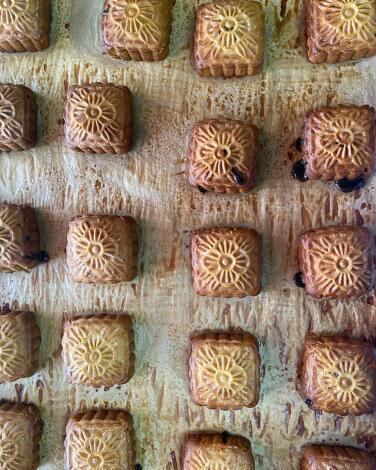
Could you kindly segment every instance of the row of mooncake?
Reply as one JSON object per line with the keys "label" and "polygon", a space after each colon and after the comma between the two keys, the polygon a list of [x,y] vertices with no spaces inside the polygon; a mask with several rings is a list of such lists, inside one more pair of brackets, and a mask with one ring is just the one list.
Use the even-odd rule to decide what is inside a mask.
{"label": "row of mooncake", "polygon": [[[142,470],[142,464],[135,464],[135,435],[132,416],[123,410],[100,409],[82,412],[70,417],[66,427],[65,438],[65,470],[85,469],[100,470]],[[2,429],[0,441],[2,457],[6,456],[9,469],[37,470],[39,462],[39,444],[42,433],[42,421],[38,408],[30,404],[4,402],[0,407],[0,425]],[[243,470],[255,470],[255,462],[250,441],[244,437],[222,433],[190,433],[185,440],[182,470],[206,470],[210,469]],[[367,470],[374,470],[376,466],[376,457],[371,453],[349,447],[310,445],[301,450],[300,470],[336,469],[349,468]]]}
{"label": "row of mooncake", "polygon": [[[371,343],[363,340],[339,336],[309,336],[305,342],[299,381],[299,391],[307,406],[312,410],[344,416],[349,415],[373,414],[376,408],[376,347]],[[261,359],[259,353],[259,344],[256,338],[248,333],[211,332],[192,336],[189,369],[191,398],[195,404],[213,409],[232,410],[255,407],[259,400]],[[71,384],[98,388],[117,386],[128,382],[134,374],[135,350],[132,319],[127,315],[102,314],[74,317],[65,322],[62,340],[62,354],[66,376]],[[0,383],[13,381],[33,375],[38,369],[38,359],[41,336],[33,313],[26,311],[3,311],[0,315],[0,330],[2,345],[0,352]]]}
{"label": "row of mooncake", "polygon": [[[293,175],[302,181],[310,178],[336,182],[338,188],[346,192],[361,188],[376,168],[376,140],[375,109],[368,106],[348,106],[325,107],[314,110],[306,116],[301,136],[289,149],[289,158],[294,162]],[[209,119],[196,124],[191,132],[187,164],[188,181],[202,192],[213,191],[220,193],[244,193],[254,188],[257,180],[257,164],[259,149],[258,137],[259,131],[254,125],[237,120],[221,119]],[[132,146],[133,122],[133,96],[128,87],[96,83],[69,87],[67,95],[64,117],[65,141],[68,147],[77,151],[89,153],[126,153]],[[37,107],[35,94],[28,88],[22,85],[2,84],[0,88],[0,101],[1,109],[0,150],[6,151],[27,149],[35,146],[37,138]]]}
{"label": "row of mooncake", "polygon": [[[258,74],[262,69],[264,54],[265,19],[262,2],[250,0],[216,0],[197,7],[192,56],[198,73],[203,76],[228,77]],[[313,63],[332,63],[359,59],[372,56],[376,53],[376,23],[374,19],[376,11],[375,3],[371,0],[309,0],[305,3],[306,31],[306,40],[308,51],[308,59]],[[102,50],[115,58],[127,60],[159,61],[167,57],[169,50],[170,35],[172,28],[172,16],[173,0],[104,0],[101,22]],[[50,30],[51,0],[29,0],[25,1],[5,1],[0,4],[0,51],[8,52],[35,51],[47,48],[50,43]]]}
{"label": "row of mooncake", "polygon": [[[374,235],[365,227],[339,225],[311,230],[301,235],[299,240],[298,259],[300,270],[295,276],[295,282],[314,298],[345,299],[366,295],[374,287],[376,279],[376,248]],[[214,297],[241,297],[258,295],[262,288],[262,239],[255,230],[243,227],[202,228],[192,232],[191,241],[192,274],[194,290],[200,295]],[[138,242],[136,221],[131,216],[99,215],[83,215],[70,220],[67,238],[67,264],[70,277],[75,282],[108,284],[131,281],[137,276]],[[0,271],[6,272],[27,271],[41,262],[49,260],[48,254],[40,249],[39,234],[35,212],[31,207],[11,204],[0,204]]]}

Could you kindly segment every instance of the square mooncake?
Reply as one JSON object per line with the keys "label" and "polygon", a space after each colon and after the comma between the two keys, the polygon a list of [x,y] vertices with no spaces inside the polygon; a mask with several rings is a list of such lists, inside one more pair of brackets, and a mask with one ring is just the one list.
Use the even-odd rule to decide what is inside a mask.
{"label": "square mooncake", "polygon": [[231,469],[232,470],[254,470],[254,460],[251,445],[249,441],[243,437],[224,434],[201,434],[190,436],[187,440],[185,447],[183,470]]}
{"label": "square mooncake", "polygon": [[51,5],[51,0],[2,0],[0,3],[0,52],[33,52],[48,48],[50,43]]}
{"label": "square mooncake", "polygon": [[254,407],[258,403],[260,383],[260,359],[257,339],[250,334],[240,334],[210,333],[197,336],[192,339],[189,376],[192,401],[196,404],[215,409],[234,410],[243,407]]}
{"label": "square mooncake", "polygon": [[93,83],[95,84],[75,85],[68,89],[64,115],[65,126],[64,124],[65,139],[67,146],[77,151],[86,153],[121,154],[128,152],[132,145],[133,123],[133,101],[131,91],[125,86],[118,86],[111,84]]}
{"label": "square mooncake", "polygon": [[322,446],[315,445],[306,447],[301,464],[301,470],[321,470],[328,469],[345,470],[349,469],[354,470],[374,470],[376,467],[376,458],[370,453],[349,447],[331,446]]}
{"label": "square mooncake", "polygon": [[376,255],[374,237],[370,231],[363,227],[353,226],[332,226],[324,228],[311,230],[303,234],[300,238],[298,254],[300,269],[303,275],[306,292],[314,298],[341,299],[341,300],[361,296],[369,292],[374,286],[376,275]]}
{"label": "square mooncake", "polygon": [[38,368],[39,358],[39,348],[41,340],[40,330],[36,323],[34,313],[27,311],[10,311],[12,312],[0,313],[0,383],[14,381],[26,377],[32,376]]}
{"label": "square mooncake", "polygon": [[34,405],[20,404],[16,404],[9,402],[4,402],[0,407],[0,445],[1,467],[5,470],[37,470],[39,463],[39,443],[42,430],[39,410]]}
{"label": "square mooncake", "polygon": [[258,233],[254,230],[246,228],[236,228],[225,227],[221,228],[200,229],[193,232],[191,241],[192,255],[192,271],[194,288],[199,295],[215,297],[236,297],[255,296],[261,291],[262,265],[261,239]]}
{"label": "square mooncake", "polygon": [[337,336],[333,337],[308,337],[305,343],[301,372],[301,394],[311,409],[344,416],[349,415],[372,414],[376,407],[376,348],[370,343],[365,341]]}
{"label": "square mooncake", "polygon": [[305,163],[305,173],[311,179],[321,179],[325,181],[345,179],[353,179],[362,174],[366,176],[375,171],[376,163],[376,151],[375,110],[370,106],[339,106],[337,107],[325,107],[314,110],[306,116],[302,133],[303,147],[303,159]]}
{"label": "square mooncake", "polygon": [[193,56],[197,72],[202,76],[223,77],[227,78],[235,76],[239,77],[247,75],[254,75],[261,71],[263,62],[264,38],[264,16],[263,7],[260,2],[251,0],[217,0],[201,5],[197,8]]}
{"label": "square mooncake", "polygon": [[77,217],[70,221],[67,239],[67,261],[69,273],[72,280],[76,282],[108,284],[132,281],[137,276],[137,267],[138,247],[136,221],[131,217],[104,215],[85,215]]}
{"label": "square mooncake", "polygon": [[131,318],[125,315],[97,315],[95,316],[77,317],[69,320],[65,323],[62,344],[62,354],[67,375],[70,383],[95,387],[109,387],[126,383],[132,377],[134,368],[134,348],[132,322]]}
{"label": "square mooncake", "polygon": [[26,271],[34,267],[38,264],[38,254],[40,249],[39,234],[35,212],[31,207],[11,204],[0,204],[0,271],[7,272]]}
{"label": "square mooncake", "polygon": [[256,168],[258,153],[258,130],[255,126],[234,120],[215,120],[200,121],[193,128],[190,141],[190,152],[188,158],[188,175],[190,184],[197,187],[201,190],[212,191],[220,193],[242,193],[250,191],[255,186],[256,174]]}
{"label": "square mooncake", "polygon": [[36,97],[32,90],[22,85],[6,84],[0,84],[0,151],[17,151],[31,148],[36,145],[37,137],[37,110]]}
{"label": "square mooncake", "polygon": [[169,50],[170,35],[172,27],[172,10],[174,1],[168,0],[105,0],[102,18],[102,49],[112,57],[126,60],[145,61],[160,61],[167,57]]}
{"label": "square mooncake", "polygon": [[308,60],[313,63],[334,63],[370,57],[376,53],[376,4],[374,0],[308,0],[307,10],[306,29],[308,53]]}
{"label": "square mooncake", "polygon": [[133,421],[130,415],[124,411],[108,410],[101,410],[97,411],[90,411],[76,415],[69,420],[66,430],[65,449],[65,454],[66,470],[87,469],[109,469],[134,470],[134,442]]}

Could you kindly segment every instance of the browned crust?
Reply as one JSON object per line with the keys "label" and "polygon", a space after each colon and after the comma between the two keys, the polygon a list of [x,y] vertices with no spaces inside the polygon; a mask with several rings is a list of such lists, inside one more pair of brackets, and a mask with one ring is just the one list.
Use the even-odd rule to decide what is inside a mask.
{"label": "browned crust", "polygon": [[50,44],[51,18],[51,0],[33,0],[33,3],[36,4],[35,19],[38,25],[32,34],[25,32],[23,33],[16,29],[0,32],[0,52],[6,52],[10,53],[17,52],[36,52],[48,48]]}
{"label": "browned crust", "polygon": [[21,420],[26,422],[29,430],[28,434],[23,437],[27,442],[31,442],[31,455],[27,456],[22,456],[29,464],[26,470],[36,470],[39,465],[39,446],[42,433],[42,423],[40,413],[37,407],[31,404],[17,403],[19,404],[7,401],[0,404],[0,418],[6,420],[19,421]]}
{"label": "browned crust", "polygon": [[[133,142],[133,97],[131,92],[128,87],[115,85],[110,83],[92,83],[94,84],[74,85],[68,88],[64,111],[64,124],[65,142],[68,147],[76,151],[84,153],[115,154],[122,154],[126,153],[131,149]],[[72,101],[74,94],[80,91],[91,93],[105,94],[112,91],[114,94],[118,94],[119,103],[116,107],[115,120],[110,122],[113,123],[119,115],[121,123],[119,123],[120,129],[118,133],[116,142],[107,140],[99,133],[95,135],[91,134],[81,142],[69,137],[70,133],[78,125],[74,123],[73,113],[74,105]],[[120,93],[122,96],[120,100]]]}
{"label": "browned crust", "polygon": [[[193,186],[203,188],[208,191],[213,191],[219,193],[244,193],[248,192],[254,188],[256,184],[256,170],[258,154],[258,139],[259,131],[257,127],[251,124],[247,124],[238,120],[210,119],[196,123],[191,132],[189,147],[189,152],[187,158],[187,171],[189,183]],[[246,172],[241,172],[246,184],[238,184],[235,177],[231,183],[226,177],[216,178],[212,181],[208,180],[203,177],[199,167],[197,166],[200,162],[200,155],[195,155],[199,146],[196,137],[197,132],[208,125],[212,126],[223,132],[233,132],[240,127],[246,136],[247,141],[245,147],[242,145],[244,154],[241,159],[247,168]]]}
{"label": "browned crust", "polygon": [[[257,338],[248,333],[222,333],[211,332],[195,335],[191,341],[191,353],[189,363],[189,373],[191,398],[194,403],[200,406],[204,406],[210,409],[233,410],[237,410],[243,408],[251,408],[257,405],[259,400],[260,378],[259,370],[261,361],[259,353],[259,344]],[[256,376],[253,381],[255,394],[254,399],[244,404],[234,406],[230,405],[218,404],[216,399],[209,401],[203,401],[195,389],[194,370],[197,365],[194,358],[194,352],[202,345],[210,344],[217,347],[221,345],[243,347],[251,349],[253,358],[255,362],[255,368]]]}
{"label": "browned crust", "polygon": [[[15,134],[11,139],[0,138],[0,150],[5,152],[25,150],[35,146],[37,142],[37,109],[36,96],[32,90],[25,86],[6,83],[8,84],[0,84],[0,94],[12,92],[19,97],[20,103],[18,104],[14,103],[15,109],[15,120],[19,122],[22,128],[22,136],[19,137]],[[10,98],[9,101],[13,103]]]}
{"label": "browned crust", "polygon": [[[231,227],[222,227],[216,228],[199,229],[192,232],[191,239],[191,248],[192,268],[193,286],[197,294],[204,296],[217,297],[225,297],[227,298],[236,297],[240,298],[248,296],[256,296],[262,291],[262,254],[261,249],[262,243],[261,238],[257,231],[248,228],[240,227],[235,228]],[[219,238],[224,238],[227,236],[234,236],[239,235],[241,239],[245,240],[250,243],[253,252],[248,255],[252,256],[252,267],[255,274],[256,280],[254,289],[250,286],[245,290],[232,286],[228,287],[223,285],[216,288],[205,287],[200,285],[200,270],[202,267],[200,261],[201,254],[198,245],[202,240],[213,235]]]}
{"label": "browned crust", "polygon": [[[164,0],[164,6],[161,2],[161,19],[164,22],[159,27],[165,31],[161,42],[156,48],[140,40],[134,42],[136,43],[128,46],[126,42],[114,44],[106,38],[108,31],[111,31],[112,25],[108,14],[102,15],[101,28],[102,51],[117,59],[139,61],[159,61],[163,60],[168,56],[169,52],[170,35],[172,30],[172,9],[175,2],[168,0]],[[104,11],[108,11],[114,1],[109,0],[105,0],[104,5]]]}
{"label": "browned crust", "polygon": [[[64,325],[64,332],[62,342],[62,355],[67,376],[70,383],[83,385],[97,388],[104,387],[109,387],[126,383],[131,379],[134,373],[135,360],[135,356],[134,352],[135,348],[133,327],[133,323],[131,317],[127,315],[102,314],[100,315],[91,315],[74,317],[66,321]],[[74,364],[70,364],[68,368],[69,343],[68,339],[70,326],[78,326],[82,325],[86,326],[91,324],[114,325],[118,325],[125,331],[124,340],[127,340],[129,344],[129,357],[124,358],[121,363],[128,362],[130,366],[125,369],[117,381],[114,382],[105,380],[100,382],[93,380],[76,381],[71,377],[70,369],[74,368]]]}
{"label": "browned crust", "polygon": [[[341,105],[334,107],[324,106],[312,111],[305,116],[303,129],[302,130],[303,148],[302,157],[307,162],[306,167],[306,175],[311,179],[320,179],[324,181],[338,180],[344,178],[354,179],[361,174],[368,176],[376,170],[376,142],[375,109],[367,105],[360,106],[350,105]],[[364,110],[369,112],[369,119],[371,126],[369,134],[367,138],[367,145],[373,155],[373,160],[364,162],[364,167],[357,168],[356,171],[351,169],[351,165],[337,165],[333,168],[324,172],[319,172],[314,169],[312,163],[315,153],[314,139],[315,133],[312,128],[311,122],[313,118],[327,112],[335,113],[336,110]]]}
{"label": "browned crust", "polygon": [[[95,215],[83,215],[76,217],[69,222],[69,229],[67,237],[67,261],[68,269],[71,279],[76,282],[108,284],[112,284],[132,281],[137,275],[138,250],[137,227],[135,219],[129,216]],[[101,226],[103,221],[109,228],[113,224],[123,224],[121,244],[127,243],[127,247],[130,251],[127,260],[119,254],[118,256],[121,269],[111,273],[107,273],[100,269],[93,269],[87,274],[79,273],[77,269],[75,251],[75,242],[73,234],[77,227],[80,227],[82,222],[88,222],[91,227],[97,225]],[[111,263],[115,260],[111,259]]]}
{"label": "browned crust", "polygon": [[128,443],[129,444],[128,453],[128,460],[125,464],[124,470],[133,470],[135,463],[135,455],[134,448],[135,440],[132,415],[122,410],[108,410],[100,409],[98,410],[92,410],[76,414],[69,419],[66,429],[65,448],[65,462],[67,470],[74,470],[75,468],[72,459],[72,453],[70,445],[70,434],[74,431],[79,430],[83,425],[88,428],[93,427],[105,431],[111,431],[115,425],[116,426],[120,425],[123,430],[127,435],[128,442],[122,442],[121,448]]}
{"label": "browned crust", "polygon": [[313,445],[305,448],[303,458],[301,464],[301,470],[309,470],[316,468],[315,465],[325,464],[330,465],[341,466],[342,463],[347,464],[352,464],[354,469],[357,470],[358,468],[357,464],[362,464],[361,470],[374,470],[376,467],[376,461],[375,457],[372,453],[363,451],[352,447],[330,446],[325,446]]}
{"label": "browned crust", "polygon": [[[342,336],[320,336],[311,335],[306,338],[302,359],[299,389],[300,394],[304,400],[310,400],[309,407],[313,410],[321,412],[333,413],[340,416],[370,414],[374,413],[376,406],[376,364],[374,360],[376,349],[370,342]],[[320,399],[318,396],[320,386],[314,369],[316,368],[315,355],[319,352],[325,351],[330,351],[334,348],[347,354],[350,350],[353,352],[352,357],[360,357],[365,360],[368,364],[372,364],[371,372],[368,368],[365,372],[368,376],[371,374],[372,389],[368,392],[372,398],[372,403],[368,405],[359,405],[356,403],[349,403],[345,406],[338,402],[331,401],[324,399],[321,392]]]}
{"label": "browned crust", "polygon": [[347,47],[341,46],[330,45],[323,47],[319,45],[320,37],[319,33],[320,25],[320,20],[322,20],[322,15],[316,6],[317,4],[317,0],[307,0],[306,31],[308,60],[312,63],[317,64],[327,63],[331,64],[335,63],[361,59],[373,56],[376,52],[376,40],[366,46],[354,43],[349,43]]}
{"label": "browned crust", "polygon": [[261,46],[261,50],[257,61],[234,59],[229,60],[224,56],[219,55],[216,61],[205,60],[202,56],[202,51],[204,35],[203,25],[205,21],[203,17],[208,7],[215,6],[224,6],[230,4],[238,5],[242,3],[238,0],[214,0],[216,1],[203,4],[198,7],[196,11],[196,22],[192,55],[196,70],[202,77],[221,77],[225,78],[249,76],[257,74],[262,71],[264,51],[263,53],[265,31],[263,7],[259,2],[248,0],[259,11],[261,19],[259,26],[260,30],[258,36],[254,38]]}
{"label": "browned crust", "polygon": [[[342,225],[344,226],[331,226],[323,228],[309,230],[300,236],[298,252],[299,268],[303,274],[306,292],[311,296],[317,299],[323,298],[344,300],[354,297],[359,297],[371,290],[375,283],[376,277],[376,249],[374,237],[370,231],[364,227]],[[361,290],[353,286],[333,292],[324,293],[316,284],[316,271],[311,263],[313,257],[309,255],[309,249],[312,237],[317,240],[325,236],[332,235],[338,233],[345,234],[359,234],[367,248],[365,253],[367,254],[367,270],[370,274],[370,280],[367,287]]]}
{"label": "browned crust", "polygon": [[[249,440],[241,436],[227,435],[225,442],[221,433],[202,433],[200,434],[194,434],[187,436],[185,444],[184,455],[183,470],[194,470],[198,469],[196,458],[192,464],[191,460],[198,454],[203,455],[205,451],[214,448],[215,452],[212,454],[221,457],[222,452],[225,450],[227,455],[230,448],[235,457],[243,453],[243,462],[246,460],[249,470],[254,470],[255,466],[251,444]],[[204,466],[198,470],[203,470],[204,470]],[[241,470],[245,467],[242,465]]]}

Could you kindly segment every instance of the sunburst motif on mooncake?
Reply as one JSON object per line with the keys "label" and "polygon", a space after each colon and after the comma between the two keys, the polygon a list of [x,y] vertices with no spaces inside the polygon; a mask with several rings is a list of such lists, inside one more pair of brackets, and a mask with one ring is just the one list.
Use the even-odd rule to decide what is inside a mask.
{"label": "sunburst motif on mooncake", "polygon": [[102,45],[105,52],[114,57],[129,60],[135,60],[156,61],[164,59],[168,55],[169,45],[169,38],[171,30],[172,18],[172,7],[174,2],[167,0],[106,0],[104,3],[104,10],[105,14],[102,17]]}
{"label": "sunburst motif on mooncake", "polygon": [[219,192],[237,193],[249,191],[255,184],[258,149],[258,129],[254,126],[235,120],[206,120],[196,124],[192,130],[188,160],[188,175],[190,184],[208,190]]}
{"label": "sunburst motif on mooncake", "polygon": [[0,51],[5,52],[32,52],[47,48],[50,43],[50,26],[51,4],[51,0],[2,0],[0,3]]}
{"label": "sunburst motif on mooncake", "polygon": [[65,458],[67,470],[85,469],[102,470],[134,470],[133,427],[133,422],[131,417],[125,411],[109,410],[101,410],[97,411],[90,411],[76,415],[69,420],[66,431],[65,450]]}
{"label": "sunburst motif on mooncake", "polygon": [[188,438],[185,446],[183,470],[226,470],[230,469],[243,470],[254,470],[254,461],[250,442],[246,439],[239,436],[227,435],[224,441],[222,434],[198,434],[193,435]]}
{"label": "sunburst motif on mooncake", "polygon": [[216,0],[197,7],[196,26],[194,41],[194,58],[197,72],[204,76],[224,77],[251,75],[259,72],[262,66],[263,60],[264,36],[264,15],[261,3],[251,0]]}
{"label": "sunburst motif on mooncake", "polygon": [[375,246],[373,234],[364,227],[350,226],[332,226],[326,228],[311,230],[301,236],[299,247],[299,259],[300,269],[303,274],[306,291],[315,298],[344,299],[360,296],[370,291],[375,283],[376,275]]}
{"label": "sunburst motif on mooncake", "polygon": [[137,273],[137,257],[138,249],[136,225],[135,221],[132,217],[110,216],[88,216],[75,217],[70,223],[67,247],[67,260],[69,272],[72,279],[77,282],[94,283],[116,283],[133,280]]}
{"label": "sunburst motif on mooncake", "polygon": [[244,406],[252,407],[257,404],[259,396],[259,371],[260,361],[257,341],[252,335],[246,334],[242,335],[220,334],[207,334],[194,337],[192,341],[192,348],[190,360],[190,380],[192,400],[197,404],[220,409],[236,409]]}
{"label": "sunburst motif on mooncake", "polygon": [[314,63],[321,63],[325,62],[332,63],[373,56],[376,51],[376,6],[374,0],[308,0],[307,29],[308,59]]}
{"label": "sunburst motif on mooncake", "polygon": [[370,343],[363,341],[340,337],[309,337],[306,342],[303,356],[301,380],[301,389],[303,397],[311,401],[313,409],[341,415],[356,414],[354,415],[373,413],[376,403],[376,374],[375,347]]}
{"label": "sunburst motif on mooncake", "polygon": [[301,470],[374,470],[376,467],[376,458],[371,452],[367,452],[350,447],[315,445],[305,448],[301,464]]}

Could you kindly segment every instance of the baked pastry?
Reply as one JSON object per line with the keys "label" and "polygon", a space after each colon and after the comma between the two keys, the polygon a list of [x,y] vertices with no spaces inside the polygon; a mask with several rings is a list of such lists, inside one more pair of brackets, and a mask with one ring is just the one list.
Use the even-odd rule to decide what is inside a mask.
{"label": "baked pastry", "polygon": [[109,387],[126,383],[132,377],[134,369],[134,348],[132,322],[131,317],[124,315],[95,315],[97,316],[76,317],[69,320],[65,323],[62,344],[62,352],[66,373],[70,383],[95,387]]}
{"label": "baked pastry", "polygon": [[250,334],[223,334],[210,333],[197,336],[192,339],[189,376],[192,401],[196,404],[215,409],[238,409],[242,407],[255,407],[259,399],[260,377],[259,371],[260,365],[260,359],[257,339]]}
{"label": "baked pastry", "polygon": [[306,29],[308,53],[308,60],[313,63],[334,63],[370,57],[376,53],[376,6],[374,0],[308,0],[307,9],[307,22]]}
{"label": "baked pastry", "polygon": [[365,182],[365,178],[376,170],[376,151],[375,112],[374,108],[367,106],[339,106],[337,107],[322,107],[311,112],[305,117],[304,124],[300,141],[302,160],[305,178],[328,181],[335,180],[338,188],[345,192],[360,188]]}
{"label": "baked pastry", "polygon": [[222,120],[212,119],[197,123],[192,130],[188,160],[188,176],[190,184],[197,187],[202,191],[208,191],[212,190],[219,193],[242,193],[250,191],[255,186],[256,174],[256,168],[258,153],[258,130],[255,126],[234,120]]}
{"label": "baked pastry", "polygon": [[224,228],[200,229],[192,232],[192,265],[193,285],[196,292],[200,295],[215,297],[243,297],[248,295],[253,296],[257,295],[261,290],[262,264],[261,239],[258,233],[254,230],[246,228],[238,228],[222,227]]}
{"label": "baked pastry", "polygon": [[31,208],[27,206],[8,204],[0,204],[0,271],[7,272],[26,271],[34,267],[40,262],[47,262],[49,258],[47,253],[40,250],[40,245],[39,234],[35,211]]}
{"label": "baked pastry", "polygon": [[102,45],[103,51],[113,57],[126,60],[145,61],[159,61],[165,59],[168,55],[169,49],[170,35],[172,28],[172,9],[175,2],[171,0],[105,0],[102,18]]}
{"label": "baked pastry", "polygon": [[183,470],[231,469],[242,470],[254,470],[254,460],[251,445],[249,441],[243,437],[224,434],[201,434],[190,436],[187,440],[185,447]]}
{"label": "baked pastry", "polygon": [[131,217],[104,215],[85,215],[77,217],[70,221],[67,239],[67,261],[69,273],[72,280],[77,282],[106,284],[111,283],[127,282],[133,280],[137,274],[137,263],[138,249],[136,221]]}
{"label": "baked pastry", "polygon": [[36,146],[37,136],[37,107],[35,95],[32,90],[22,85],[6,84],[0,84],[0,151],[24,150]]}
{"label": "baked pastry", "polygon": [[234,76],[238,77],[257,74],[261,71],[263,62],[264,36],[264,16],[262,4],[258,1],[248,0],[215,0],[197,7],[196,24],[194,40],[193,58],[197,72],[202,76],[223,77],[228,78]]}
{"label": "baked pastry", "polygon": [[344,416],[350,414],[354,415],[369,414],[374,412],[376,405],[376,348],[369,342],[337,336],[332,337],[328,336],[318,337],[311,336],[306,340],[304,349],[301,372],[301,395],[309,407],[316,411],[322,411]]}
{"label": "baked pastry", "polygon": [[108,410],[98,410],[78,414],[70,418],[66,428],[65,451],[66,470],[87,469],[91,469],[134,470],[134,440],[133,421],[130,415],[124,411]]}
{"label": "baked pastry", "polygon": [[376,458],[370,453],[349,447],[331,446],[322,446],[314,445],[306,448],[303,457],[301,464],[301,470],[324,470],[328,469],[343,470],[376,470]]}
{"label": "baked pastry", "polygon": [[41,340],[40,330],[36,323],[34,313],[27,311],[10,311],[12,312],[0,313],[0,382],[8,382],[31,376],[37,371],[39,360],[39,348]]}
{"label": "baked pastry", "polygon": [[69,87],[65,107],[65,123],[64,127],[66,144],[71,148],[77,151],[86,153],[121,154],[128,152],[132,145],[133,123],[133,101],[131,91],[125,86],[118,86],[111,84],[96,83]]}
{"label": "baked pastry", "polygon": [[339,299],[345,299],[362,296],[371,290],[375,284],[376,274],[376,249],[372,233],[364,227],[352,226],[332,226],[324,228],[311,230],[305,233],[300,237],[298,254],[300,270],[302,274],[306,291],[310,295],[316,298]]}
{"label": "baked pastry", "polygon": [[33,52],[48,48],[50,44],[51,3],[51,0],[3,0],[0,4],[0,52]]}
{"label": "baked pastry", "polygon": [[39,443],[42,432],[40,414],[38,410],[34,405],[20,404],[16,404],[9,402],[5,402],[0,405],[0,456],[1,468],[5,470],[37,470],[39,463]]}

